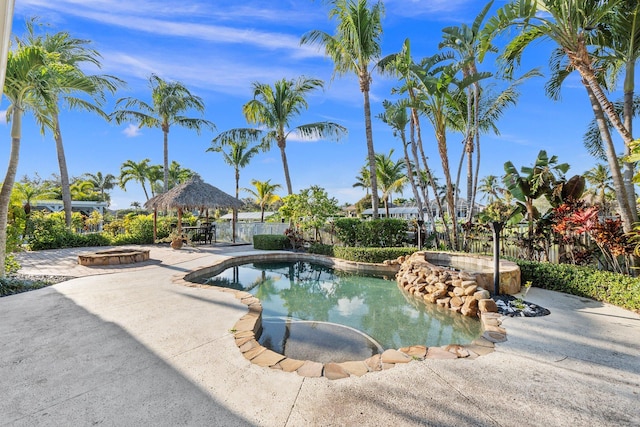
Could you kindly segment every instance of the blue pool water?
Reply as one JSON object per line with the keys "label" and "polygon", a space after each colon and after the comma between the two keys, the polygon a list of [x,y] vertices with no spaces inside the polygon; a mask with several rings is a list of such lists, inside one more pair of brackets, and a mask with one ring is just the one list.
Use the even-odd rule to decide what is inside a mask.
{"label": "blue pool water", "polygon": [[198,280],[208,284],[248,291],[260,299],[263,307],[263,330],[259,339],[262,345],[286,356],[321,361],[324,357],[336,362],[336,355],[343,354],[345,360],[363,359],[386,349],[416,345],[435,346],[470,343],[481,334],[480,322],[476,319],[465,317],[438,306],[418,301],[400,289],[394,280],[342,272],[320,265],[307,262],[275,262],[247,264],[229,268],[217,276]]}

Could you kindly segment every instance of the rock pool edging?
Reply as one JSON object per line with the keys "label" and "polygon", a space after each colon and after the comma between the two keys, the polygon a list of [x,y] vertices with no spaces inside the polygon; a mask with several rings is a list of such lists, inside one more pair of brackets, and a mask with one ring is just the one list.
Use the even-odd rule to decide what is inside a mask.
{"label": "rock pool edging", "polygon": [[407,363],[414,360],[476,358],[494,351],[495,343],[506,341],[506,331],[500,326],[502,322],[501,317],[498,313],[481,313],[479,317],[484,331],[483,335],[468,345],[453,344],[437,347],[427,347],[420,344],[396,349],[390,349],[361,361],[334,362],[322,363],[313,361],[292,359],[260,345],[255,335],[261,330],[262,314],[262,306],[260,300],[248,292],[215,286],[195,283],[188,280],[201,275],[215,275],[232,266],[253,262],[278,261],[309,261],[344,270],[361,273],[372,273],[393,276],[400,270],[400,263],[394,260],[379,264],[360,263],[312,254],[289,252],[276,252],[274,253],[260,253],[230,257],[219,261],[213,265],[199,268],[188,273],[174,276],[173,283],[183,286],[214,289],[231,294],[247,306],[248,312],[237,321],[231,331],[237,346],[245,359],[258,366],[290,372],[306,377],[323,377],[334,380],[389,369],[400,363]]}

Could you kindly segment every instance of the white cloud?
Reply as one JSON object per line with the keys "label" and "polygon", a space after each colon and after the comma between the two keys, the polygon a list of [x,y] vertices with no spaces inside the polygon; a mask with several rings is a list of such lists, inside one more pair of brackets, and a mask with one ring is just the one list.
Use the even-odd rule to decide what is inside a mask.
{"label": "white cloud", "polygon": [[7,110],[0,110],[0,124],[7,124],[7,117],[6,119]]}
{"label": "white cloud", "polygon": [[138,126],[133,124],[129,124],[123,131],[123,132],[127,137],[131,138],[136,137],[141,135],[141,131],[139,127]]}

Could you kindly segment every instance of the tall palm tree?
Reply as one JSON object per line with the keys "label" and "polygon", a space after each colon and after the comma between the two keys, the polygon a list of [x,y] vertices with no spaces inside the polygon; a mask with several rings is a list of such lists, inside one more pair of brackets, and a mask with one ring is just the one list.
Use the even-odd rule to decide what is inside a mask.
{"label": "tall palm tree", "polygon": [[[615,107],[608,97],[603,87],[596,55],[590,47],[596,44],[604,42],[604,38],[596,30],[600,24],[609,22],[618,11],[623,0],[595,1],[579,0],[518,0],[509,3],[502,8],[487,23],[487,39],[509,27],[514,26],[521,28],[522,32],[512,39],[502,55],[506,62],[505,71],[511,72],[515,64],[519,63],[525,48],[542,39],[548,39],[556,43],[568,60],[568,69],[578,71],[589,98],[596,117],[601,121],[600,130],[606,133],[606,124],[602,119],[606,117],[628,147],[632,147],[634,139],[616,111]],[[607,145],[606,154],[616,190],[616,194],[625,232],[631,231],[634,218],[622,175],[619,171],[618,163],[614,147]]]}
{"label": "tall palm tree", "polygon": [[594,195],[603,207],[603,210],[608,213],[608,203],[609,195],[615,191],[611,174],[606,166],[602,164],[597,164],[597,165],[583,174],[584,177],[591,187],[587,191],[588,194]]}
{"label": "tall palm tree", "polygon": [[279,200],[280,200],[280,196],[276,195],[275,192],[282,187],[278,184],[271,184],[270,180],[264,181],[254,180],[250,182],[255,188],[255,190],[249,189],[244,189],[255,197],[255,202],[261,207],[261,222],[264,222],[264,216],[265,208]]}
{"label": "tall palm tree", "polygon": [[458,250],[458,235],[453,183],[451,177],[448,154],[447,139],[447,130],[450,125],[449,113],[452,109],[460,111],[458,100],[460,95],[468,87],[479,80],[488,77],[488,73],[479,72],[465,77],[461,80],[456,77],[462,65],[458,63],[443,63],[444,56],[437,54],[422,60],[420,66],[413,66],[412,70],[419,84],[419,90],[421,94],[421,108],[431,123],[433,127],[440,157],[447,190],[446,198],[452,226],[450,242],[454,250]]}
{"label": "tall palm tree", "polygon": [[[640,2],[634,1],[621,1],[614,13],[609,15],[607,22],[600,26],[605,36],[605,60],[611,69],[610,76],[614,78],[618,75],[620,69],[624,68],[624,76],[623,89],[624,93],[623,112],[624,124],[630,134],[634,134],[632,125],[635,114],[634,102],[635,82],[635,64],[640,55]],[[634,163],[624,160],[623,165],[625,186],[630,207],[635,207],[636,203],[634,183],[633,184]],[[632,208],[633,221],[638,222],[637,210]],[[630,155],[630,146],[625,145],[625,156]]]}
{"label": "tall palm tree", "polygon": [[[415,171],[409,155],[408,147],[411,142],[407,140],[406,133],[406,129],[410,122],[410,118],[407,112],[407,107],[400,102],[394,103],[385,100],[383,102],[384,112],[377,117],[393,129],[394,136],[399,137],[403,147],[404,160],[405,168],[407,172],[408,181],[410,182],[418,210],[418,220],[424,220],[422,199],[420,195],[419,186],[420,184],[416,182],[418,175]],[[430,209],[428,210],[428,216],[432,224],[433,220]],[[429,204],[428,194],[425,203]]]}
{"label": "tall palm tree", "polygon": [[[486,53],[490,51],[495,52],[496,48],[489,43],[483,41],[481,37],[482,24],[494,1],[490,1],[476,17],[470,27],[464,23],[459,26],[447,27],[443,29],[443,39],[438,48],[448,48],[455,52],[457,59],[461,64],[463,79],[478,72],[477,63],[482,61]],[[466,154],[467,160],[467,206],[473,206],[475,201],[475,190],[480,163],[480,99],[481,89],[479,81],[475,81],[466,91],[467,98],[466,107],[466,116],[464,132],[464,146],[463,155]],[[476,154],[476,168],[474,177],[473,158],[474,150]],[[468,218],[470,221],[473,210],[470,208]]]}
{"label": "tall palm tree", "polygon": [[170,163],[169,169],[169,188],[172,188],[187,181],[194,176],[194,172],[188,168],[184,168],[175,160]]}
{"label": "tall palm tree", "polygon": [[488,175],[480,180],[479,191],[485,195],[485,198],[488,204],[500,199],[504,189],[500,187],[499,178],[494,175]]}
{"label": "tall palm tree", "polygon": [[369,93],[372,80],[370,65],[377,61],[381,53],[381,43],[382,29],[381,20],[384,13],[383,3],[379,0],[370,6],[368,0],[328,0],[332,7],[329,13],[329,18],[338,21],[334,36],[319,30],[313,30],[302,36],[301,43],[317,44],[324,47],[326,55],[334,61],[334,74],[339,75],[353,73],[357,75],[364,102],[365,130],[370,171],[373,218],[377,218],[379,205],[377,177],[375,171],[375,154],[372,131]]}
{"label": "tall palm tree", "polygon": [[[209,152],[218,152],[222,154],[225,163],[233,167],[235,172],[235,195],[238,200],[239,196],[239,190],[240,170],[248,165],[253,157],[260,152],[264,150],[264,146],[260,144],[251,146],[246,139],[236,140],[227,139],[228,135],[222,134],[212,140],[212,146],[206,150]],[[224,150],[228,147],[228,151]]]}
{"label": "tall palm tree", "polygon": [[121,171],[119,179],[119,184],[122,189],[126,191],[126,184],[132,180],[137,181],[142,187],[147,201],[150,199],[145,185],[148,179],[148,174],[150,167],[149,165],[150,159],[147,158],[137,163],[132,160],[125,161],[121,166]]}
{"label": "tall palm tree", "polygon": [[159,194],[163,192],[163,186],[164,173],[162,165],[150,165],[146,171],[146,178],[149,183],[152,198]]}
{"label": "tall palm tree", "polygon": [[[416,65],[412,57],[410,40],[406,38],[400,52],[388,55],[379,61],[377,65],[382,71],[398,76],[402,86],[392,89],[394,93],[407,94],[408,98],[405,102],[410,109],[411,114],[410,129],[410,146],[417,177],[426,204],[430,205],[430,201],[428,186],[432,188],[434,195],[438,195],[438,189],[435,185],[436,181],[429,166],[423,145],[421,133],[421,123],[420,118],[422,102],[419,89],[420,84],[414,72]],[[440,198],[434,197],[439,212],[444,212]],[[443,220],[446,237],[450,240],[449,224]],[[451,56],[441,55],[440,60],[452,59]]]}
{"label": "tall palm tree", "polygon": [[7,112],[7,120],[11,122],[11,147],[8,166],[0,193],[0,277],[5,277],[5,268],[7,233],[7,220],[10,201],[18,165],[21,139],[22,117],[25,111],[32,111],[38,120],[47,120],[42,103],[38,101],[49,95],[46,89],[47,76],[50,71],[45,66],[47,56],[43,49],[36,47],[23,47],[15,51],[8,53],[4,90],[4,94],[10,102]]}
{"label": "tall palm tree", "polygon": [[220,140],[255,140],[258,136],[262,136],[262,144],[265,150],[269,150],[272,142],[276,143],[280,151],[288,194],[293,193],[286,153],[287,139],[293,132],[306,139],[319,138],[329,138],[337,140],[348,132],[346,128],[336,123],[326,121],[301,125],[291,128],[291,121],[308,108],[306,97],[312,91],[323,88],[323,82],[318,79],[307,78],[303,76],[295,80],[289,80],[284,78],[276,82],[273,87],[267,84],[257,82],[253,82],[253,90],[254,98],[243,106],[243,112],[248,123],[259,125],[267,129],[263,132],[249,129],[235,129],[219,135]]}
{"label": "tall palm tree", "polygon": [[370,174],[370,170],[367,166],[363,166],[360,171],[356,178],[356,182],[352,185],[353,189],[358,187],[363,188],[366,192],[366,196],[369,196],[369,192],[371,181],[369,176]]}
{"label": "tall palm tree", "polygon": [[60,174],[63,204],[65,212],[65,221],[67,226],[71,226],[71,201],[70,186],[59,116],[60,105],[63,104],[72,109],[82,109],[99,115],[108,120],[107,114],[100,108],[105,101],[105,92],[114,93],[123,84],[122,80],[110,75],[86,75],[82,68],[87,64],[101,68],[101,56],[95,49],[89,48],[90,41],[74,38],[67,32],[60,32],[53,34],[37,35],[35,31],[35,20],[27,21],[27,34],[24,39],[18,39],[18,45],[29,46],[38,46],[51,55],[47,56],[55,65],[57,72],[50,75],[52,80],[48,82],[51,98],[46,104],[46,113],[50,119],[41,123],[41,129],[49,128],[52,132],[54,137]]}
{"label": "tall palm tree", "polygon": [[382,191],[382,198],[385,208],[386,217],[389,218],[389,205],[393,193],[397,192],[402,194],[403,189],[407,182],[407,177],[405,173],[406,166],[403,160],[392,161],[392,156],[395,149],[391,148],[388,155],[381,153],[376,153],[376,172],[379,186]]}
{"label": "tall palm tree", "polygon": [[103,173],[99,171],[94,174],[89,173],[85,173],[83,176],[93,185],[94,191],[101,193],[101,201],[105,202],[109,202],[110,198],[107,190],[113,189],[117,183],[117,178],[113,175],[109,173],[103,175]]}
{"label": "tall palm tree", "polygon": [[163,150],[164,192],[169,190],[169,172],[168,135],[172,125],[180,126],[195,131],[199,135],[203,129],[215,129],[215,125],[210,121],[200,118],[190,118],[183,115],[192,109],[203,114],[205,109],[203,100],[189,91],[181,82],[169,82],[152,73],[149,79],[152,102],[151,104],[132,97],[119,99],[116,104],[116,108],[121,108],[110,114],[118,124],[128,121],[138,122],[139,128],[160,128],[163,133]]}

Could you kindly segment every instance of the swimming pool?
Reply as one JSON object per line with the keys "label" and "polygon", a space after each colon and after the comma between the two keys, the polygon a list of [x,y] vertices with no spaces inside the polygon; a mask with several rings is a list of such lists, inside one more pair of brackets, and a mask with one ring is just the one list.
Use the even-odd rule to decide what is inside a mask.
{"label": "swimming pool", "polygon": [[258,298],[262,305],[262,330],[258,338],[261,345],[285,356],[303,360],[307,359],[321,362],[363,359],[386,349],[394,349],[414,345],[435,346],[470,343],[483,333],[479,320],[459,315],[436,305],[428,305],[414,299],[399,288],[395,280],[335,270],[330,267],[305,261],[275,261],[250,263],[231,267],[212,277],[198,277],[195,282],[247,291]]}

